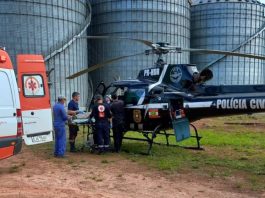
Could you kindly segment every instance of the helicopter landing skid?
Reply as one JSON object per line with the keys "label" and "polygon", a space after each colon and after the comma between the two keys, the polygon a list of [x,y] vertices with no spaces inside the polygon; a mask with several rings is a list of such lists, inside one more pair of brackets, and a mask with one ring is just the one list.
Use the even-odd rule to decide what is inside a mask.
{"label": "helicopter landing skid", "polygon": [[184,146],[174,145],[172,146],[177,146],[185,149],[200,150],[205,150],[201,147],[200,142],[200,141],[202,137],[198,135],[198,131],[196,127],[197,126],[195,126],[192,124],[189,125],[193,128],[195,135],[189,136],[196,139],[196,143],[197,145],[196,147],[192,146]]}
{"label": "helicopter landing skid", "polygon": [[[172,147],[180,147],[186,149],[199,150],[203,150],[203,149],[200,144],[200,141],[202,137],[198,135],[198,131],[196,127],[192,124],[189,125],[193,128],[195,135],[189,136],[196,139],[196,146],[183,146],[172,144],[170,144],[169,139],[170,136],[175,136],[175,134],[165,132],[167,131],[165,130],[164,129],[162,133],[160,129],[161,127],[160,125],[156,127],[154,131],[139,131],[139,133],[143,133],[142,134],[145,138],[146,139],[139,138],[127,137],[123,137],[123,139],[126,139],[139,141],[143,141],[148,143],[148,148],[146,153],[140,153],[146,155],[150,155],[152,150],[153,144],[158,145],[164,145]],[[162,143],[156,142],[154,141],[157,136],[158,135],[164,135],[166,139],[166,143]]]}
{"label": "helicopter landing skid", "polygon": [[196,146],[183,146],[174,144],[170,144],[169,139],[170,136],[175,136],[175,134],[165,132],[167,131],[165,130],[164,129],[162,134],[160,131],[155,134],[164,135],[166,139],[166,144],[155,142],[153,142],[153,144],[160,145],[165,145],[171,147],[178,147],[186,149],[199,150],[205,150],[201,147],[200,142],[200,141],[202,137],[200,136],[199,136],[197,128],[192,124],[190,124],[190,125],[194,131],[195,135],[190,136],[190,137],[195,138],[196,142]]}
{"label": "helicopter landing skid", "polygon": [[150,155],[151,154],[151,150],[154,143],[155,143],[154,140],[156,137],[158,133],[159,135],[160,131],[161,130],[159,130],[161,126],[159,126],[161,125],[157,126],[153,132],[151,132],[151,137],[149,137],[150,132],[146,132],[144,131],[142,132],[144,137],[146,138],[149,145],[147,152],[147,155]]}

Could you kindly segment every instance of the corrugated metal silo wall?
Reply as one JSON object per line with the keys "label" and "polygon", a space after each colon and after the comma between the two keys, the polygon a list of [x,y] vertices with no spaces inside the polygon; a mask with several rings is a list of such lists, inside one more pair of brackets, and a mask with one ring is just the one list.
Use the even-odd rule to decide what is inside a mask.
{"label": "corrugated metal silo wall", "polygon": [[88,79],[87,75],[71,81],[65,80],[65,77],[71,74],[87,67],[87,45],[86,41],[76,40],[64,50],[61,52],[54,52],[55,50],[60,48],[72,39],[74,35],[78,34],[85,26],[88,21],[89,12],[87,3],[90,3],[85,0],[66,1],[62,0],[0,0],[0,14],[1,18],[0,23],[0,45],[6,47],[8,52],[11,56],[13,63],[16,63],[16,55],[20,53],[33,54],[31,53],[41,54],[45,57],[53,52],[53,57],[46,61],[46,67],[48,69],[55,68],[55,71],[50,74],[50,81],[53,83],[50,90],[51,92],[51,100],[54,102],[56,98],[59,94],[66,95],[68,99],[72,99],[70,96],[72,91],[76,90],[80,92],[82,96],[81,105],[85,105],[88,94]]}
{"label": "corrugated metal silo wall", "polygon": [[[92,12],[92,22],[90,32],[91,35],[100,35],[119,36],[131,38],[146,39],[155,42],[168,42],[183,47],[189,47],[190,43],[190,4],[188,0],[156,0],[152,1],[142,0],[91,0]],[[156,56],[152,55],[147,56],[143,55],[138,57],[130,58],[111,64],[92,73],[92,77],[94,85],[102,80],[108,84],[109,83],[118,78],[123,79],[135,79],[140,69],[152,67],[157,58]],[[120,56],[142,52],[149,48],[140,43],[140,44],[132,41],[118,40],[110,40],[100,41],[89,41],[89,55],[90,65],[101,62],[105,60]],[[169,63],[189,63],[189,53],[184,53],[182,54],[173,54],[165,56],[165,60]]]}
{"label": "corrugated metal silo wall", "polygon": [[[197,0],[192,7],[191,36],[192,34],[191,45],[194,48],[203,48],[221,50],[234,51],[259,55],[265,55],[265,35],[264,31],[265,27],[264,9],[264,5],[259,2],[254,0],[250,1],[244,0],[218,0],[220,1],[214,0],[209,1],[205,0]],[[192,63],[196,63],[201,69],[207,66],[210,66],[214,73],[214,79],[209,82],[209,84],[264,84],[265,62],[260,60],[247,58],[241,58],[228,56],[228,57],[216,55],[192,55]]]}

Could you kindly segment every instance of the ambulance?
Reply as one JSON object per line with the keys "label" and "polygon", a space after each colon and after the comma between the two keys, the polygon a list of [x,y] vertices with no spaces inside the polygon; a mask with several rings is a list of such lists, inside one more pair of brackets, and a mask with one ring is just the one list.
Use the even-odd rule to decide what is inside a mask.
{"label": "ambulance", "polygon": [[22,147],[22,141],[23,139],[26,145],[32,145],[49,142],[53,140],[52,114],[50,100],[49,91],[44,60],[41,55],[17,55],[17,74],[16,76],[12,65],[10,57],[4,49],[0,49],[0,159],[8,158],[20,152]]}

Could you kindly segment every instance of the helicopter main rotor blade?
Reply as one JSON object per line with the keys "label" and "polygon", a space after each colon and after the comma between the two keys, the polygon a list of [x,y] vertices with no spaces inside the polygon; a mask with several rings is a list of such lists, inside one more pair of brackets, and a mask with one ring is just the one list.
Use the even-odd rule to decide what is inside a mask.
{"label": "helicopter main rotor blade", "polygon": [[111,59],[108,60],[98,64],[92,66],[86,69],[80,71],[67,77],[66,79],[73,79],[82,75],[86,73],[88,73],[98,69],[107,65],[114,62],[127,58],[141,55],[145,55],[146,54],[142,52],[140,53],[129,55],[118,57]]}
{"label": "helicopter main rotor blade", "polygon": [[141,39],[130,38],[124,37],[102,36],[80,36],[75,38],[79,38],[81,39],[100,40],[129,40],[139,42],[148,46],[152,48],[155,48],[156,46],[157,45],[152,42],[147,40]]}
{"label": "helicopter main rotor blade", "polygon": [[226,51],[218,50],[201,49],[183,48],[176,48],[176,51],[179,52],[187,52],[203,54],[212,54],[225,55],[241,57],[249,58],[253,58],[263,60],[265,60],[265,56],[256,55],[252,54],[249,54],[237,52]]}
{"label": "helicopter main rotor blade", "polygon": [[241,57],[249,58],[253,58],[258,59],[265,60],[265,56],[261,56],[252,54],[248,54],[244,53],[227,51],[217,50],[201,49],[185,48],[181,48],[177,46],[172,46],[166,43],[162,46],[161,43],[154,43],[150,41],[142,39],[129,38],[125,37],[101,36],[79,36],[75,38],[86,39],[96,39],[101,40],[99,39],[106,40],[129,40],[139,42],[148,46],[155,50],[160,51],[158,50],[167,51],[175,51],[179,53],[182,52],[186,52],[206,54],[212,54],[225,55]]}

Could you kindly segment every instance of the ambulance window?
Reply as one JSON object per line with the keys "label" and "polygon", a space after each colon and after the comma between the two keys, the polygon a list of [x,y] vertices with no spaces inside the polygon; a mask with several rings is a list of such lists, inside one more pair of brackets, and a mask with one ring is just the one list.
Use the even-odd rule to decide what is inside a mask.
{"label": "ambulance window", "polygon": [[14,88],[11,84],[7,75],[5,72],[1,72],[0,70],[0,88],[1,92],[0,103],[0,107],[13,107],[14,105],[13,97],[12,93],[12,89]]}
{"label": "ambulance window", "polygon": [[37,75],[33,74],[35,75],[23,75],[23,88],[24,96],[27,97],[40,97],[45,95],[44,85],[43,83],[43,79],[41,75]]}

